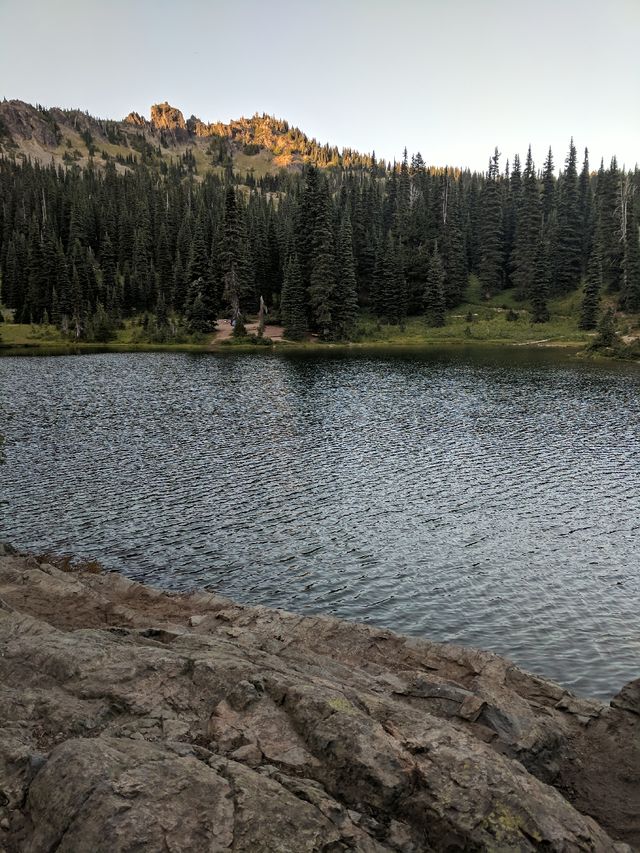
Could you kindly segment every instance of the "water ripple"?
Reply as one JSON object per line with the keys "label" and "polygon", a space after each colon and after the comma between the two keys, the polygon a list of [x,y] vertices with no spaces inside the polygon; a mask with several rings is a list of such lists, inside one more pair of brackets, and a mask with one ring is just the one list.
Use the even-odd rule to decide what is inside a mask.
{"label": "water ripple", "polygon": [[640,673],[640,543],[640,375],[634,370],[571,364],[550,355],[478,355],[430,353],[326,358],[142,354],[0,360],[2,430],[7,440],[0,512],[5,536],[23,547],[92,556],[136,578],[178,589],[206,587],[240,600],[367,621],[411,634],[491,648],[584,694],[607,696]]}

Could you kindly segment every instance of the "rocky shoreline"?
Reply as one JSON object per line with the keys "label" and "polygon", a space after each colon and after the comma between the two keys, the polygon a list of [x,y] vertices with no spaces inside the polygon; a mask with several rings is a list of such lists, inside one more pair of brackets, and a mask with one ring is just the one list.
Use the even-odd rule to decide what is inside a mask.
{"label": "rocky shoreline", "polygon": [[117,851],[272,851],[296,853],[459,851],[629,851],[640,848],[640,679],[627,685],[609,704],[578,698],[554,683],[528,674],[495,654],[399,636],[391,632],[323,617],[305,617],[261,607],[240,606],[211,593],[171,594],[137,584],[116,573],[67,572],[0,545],[0,850],[4,853],[113,853]]}

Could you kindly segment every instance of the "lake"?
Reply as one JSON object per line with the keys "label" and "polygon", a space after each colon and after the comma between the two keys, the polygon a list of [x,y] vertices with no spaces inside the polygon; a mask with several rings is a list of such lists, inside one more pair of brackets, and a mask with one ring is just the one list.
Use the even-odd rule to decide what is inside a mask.
{"label": "lake", "polygon": [[179,590],[202,586],[241,601],[370,622],[412,635],[492,649],[585,695],[608,697],[640,672],[640,375],[636,366],[584,364],[552,350],[451,348],[447,349],[295,352],[284,355],[259,354],[101,353],[90,355],[0,359],[1,431],[6,437],[6,464],[0,467],[2,536],[21,548],[94,557],[136,579]]}

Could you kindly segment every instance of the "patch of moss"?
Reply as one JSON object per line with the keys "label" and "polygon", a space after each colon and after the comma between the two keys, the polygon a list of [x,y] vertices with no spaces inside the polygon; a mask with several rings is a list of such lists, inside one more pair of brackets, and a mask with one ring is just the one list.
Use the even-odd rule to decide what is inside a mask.
{"label": "patch of moss", "polygon": [[495,837],[497,844],[489,848],[494,853],[501,853],[513,849],[512,845],[519,839],[522,839],[523,835],[538,842],[542,842],[542,838],[530,825],[525,827],[526,817],[518,814],[505,805],[499,803],[484,819],[483,826]]}
{"label": "patch of moss", "polygon": [[334,697],[330,699],[328,704],[333,710],[352,715],[356,715],[358,710],[347,700],[343,697],[339,696],[340,697]]}

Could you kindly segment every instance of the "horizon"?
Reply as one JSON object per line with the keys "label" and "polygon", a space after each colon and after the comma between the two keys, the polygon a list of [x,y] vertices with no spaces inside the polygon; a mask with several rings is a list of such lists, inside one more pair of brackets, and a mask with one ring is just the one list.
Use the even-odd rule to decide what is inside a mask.
{"label": "horizon", "polygon": [[[134,110],[148,117],[151,104],[165,101],[206,122],[225,122],[262,113],[281,118],[323,144],[370,153],[388,162],[400,161],[405,145],[410,154],[420,152],[428,165],[484,171],[497,144],[502,172],[517,152],[523,160],[530,143],[538,170],[551,146],[556,171],[562,168],[572,136],[580,159],[588,147],[592,172],[615,156],[619,165],[632,170],[640,160],[640,114],[628,108],[640,83],[640,64],[634,61],[633,37],[640,22],[640,6],[632,0],[613,0],[604,16],[596,2],[539,0],[532,14],[530,5],[491,0],[481,5],[461,0],[446,9],[441,3],[404,0],[394,14],[391,26],[382,0],[353,0],[345,9],[335,0],[326,0],[319,15],[310,5],[300,8],[288,0],[277,0],[268,7],[251,0],[239,11],[226,3],[189,0],[175,17],[170,0],[139,0],[133,7],[116,0],[105,10],[99,4],[65,0],[53,11],[44,0],[2,0],[0,47],[0,97],[81,111],[118,121]],[[96,61],[95,39],[99,32],[103,44],[117,47],[117,58]],[[194,42],[193,32],[215,34],[215,42]],[[533,19],[553,22],[543,30],[529,22]],[[24,43],[36,59],[24,64]],[[131,20],[123,31],[121,14]]]}

